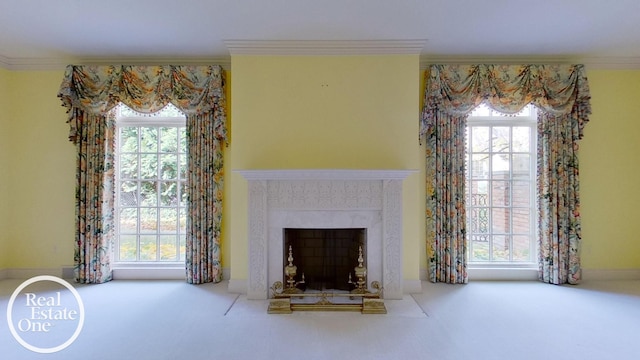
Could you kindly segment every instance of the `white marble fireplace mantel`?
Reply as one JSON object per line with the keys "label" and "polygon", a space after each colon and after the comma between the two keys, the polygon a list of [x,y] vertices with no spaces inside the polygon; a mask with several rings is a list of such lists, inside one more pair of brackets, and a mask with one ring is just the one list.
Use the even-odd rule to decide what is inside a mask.
{"label": "white marble fireplace mantel", "polygon": [[384,289],[384,298],[389,299],[401,299],[403,294],[402,241],[402,181],[417,170],[357,170],[335,169],[306,169],[302,170],[234,170],[248,180],[248,210],[249,276],[246,295],[250,299],[268,299],[269,289],[274,282],[283,280],[283,228],[365,228],[367,232],[367,249],[368,285],[373,281],[380,281]]}

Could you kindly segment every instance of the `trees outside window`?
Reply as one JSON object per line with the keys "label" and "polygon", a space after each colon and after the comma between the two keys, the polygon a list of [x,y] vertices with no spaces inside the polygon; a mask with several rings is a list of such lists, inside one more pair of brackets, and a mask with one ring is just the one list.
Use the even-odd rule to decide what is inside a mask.
{"label": "trees outside window", "polygon": [[118,109],[117,124],[116,167],[116,214],[117,218],[116,259],[120,262],[183,262],[185,258],[186,199],[186,141],[185,118],[176,107],[169,106],[157,113],[151,114],[140,114],[122,105]]}

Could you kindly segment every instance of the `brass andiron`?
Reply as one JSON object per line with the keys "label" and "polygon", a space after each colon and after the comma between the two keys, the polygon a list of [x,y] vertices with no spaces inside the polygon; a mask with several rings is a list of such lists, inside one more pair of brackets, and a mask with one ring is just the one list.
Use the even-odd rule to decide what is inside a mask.
{"label": "brass andiron", "polygon": [[[373,293],[367,290],[366,285],[366,281],[367,269],[363,266],[362,246],[359,250],[358,266],[355,269],[355,273],[358,280],[354,283],[351,279],[351,275],[349,273],[349,283],[357,287],[349,293],[335,293],[331,292],[313,293],[307,293],[297,288],[297,285],[305,283],[304,274],[303,272],[301,281],[296,282],[295,277],[297,273],[297,268],[293,263],[292,249],[289,245],[288,265],[283,269],[286,276],[286,286],[280,281],[276,281],[271,288],[272,296],[269,300],[269,306],[267,312],[270,314],[291,314],[294,310],[301,311],[359,311],[363,314],[386,314],[387,312],[383,298],[383,289],[381,285],[378,281],[373,281],[370,288],[375,289]],[[349,297],[351,300],[360,299],[360,303],[344,303],[338,304],[330,302],[329,298]],[[292,299],[297,299],[313,298],[320,298],[316,303],[293,303]]]}
{"label": "brass andiron", "polygon": [[355,275],[357,279],[356,282],[352,282],[351,273],[349,273],[348,283],[353,285],[356,287],[350,292],[353,294],[364,294],[369,293],[366,287],[367,268],[363,266],[364,259],[362,253],[362,248],[360,245],[359,249],[358,264],[354,269]]}
{"label": "brass andiron", "polygon": [[295,277],[297,274],[297,266],[293,265],[292,247],[289,245],[288,265],[284,269],[284,273],[287,278],[286,282],[287,284],[284,290],[285,293],[292,294],[300,293],[303,291],[299,289],[298,290],[297,285],[305,283],[305,277],[303,272],[301,281],[296,282]]}

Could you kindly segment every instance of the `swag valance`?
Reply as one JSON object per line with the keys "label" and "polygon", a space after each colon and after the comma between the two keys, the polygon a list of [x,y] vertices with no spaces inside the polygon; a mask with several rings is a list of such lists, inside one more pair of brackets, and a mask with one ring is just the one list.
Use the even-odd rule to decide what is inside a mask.
{"label": "swag valance", "polygon": [[583,129],[590,113],[590,96],[588,84],[583,65],[507,65],[477,64],[475,65],[431,65],[428,69],[426,94],[420,131],[421,137],[432,132],[437,112],[443,112],[451,116],[465,116],[481,103],[485,103],[494,110],[505,113],[516,113],[531,102],[550,115],[574,115],[578,123],[579,137],[583,137]]}
{"label": "swag valance", "polygon": [[139,112],[148,113],[159,111],[170,102],[188,115],[212,116],[215,122],[215,137],[220,140],[226,140],[224,92],[223,88],[224,82],[223,70],[219,65],[201,66],[113,66],[80,66],[68,65],[58,95],[69,112],[70,141],[76,143],[81,122],[88,116],[102,116],[120,102]]}
{"label": "swag valance", "polygon": [[583,65],[431,65],[428,70],[422,116],[420,122],[420,139],[426,142],[426,174],[427,184],[426,199],[427,247],[430,280],[454,283],[468,282],[467,271],[466,174],[465,136],[467,115],[482,102],[501,113],[515,113],[531,102],[538,108],[537,123],[537,164],[536,175],[538,219],[538,256],[539,280],[555,284],[579,283],[581,275],[580,256],[581,224],[580,215],[578,142],[583,136],[583,130],[591,112],[589,88]]}
{"label": "swag valance", "polygon": [[119,190],[115,181],[115,115],[110,111],[121,102],[138,112],[147,113],[158,112],[170,102],[186,114],[187,175],[185,192],[189,200],[186,206],[185,273],[188,283],[201,283],[221,280],[220,246],[223,182],[223,145],[226,141],[224,82],[223,69],[219,66],[70,66],[66,70],[58,95],[68,110],[70,130],[69,137],[77,149],[76,188],[76,229],[74,267],[76,281],[83,283],[102,283],[112,279],[112,247],[115,236],[115,192]]}

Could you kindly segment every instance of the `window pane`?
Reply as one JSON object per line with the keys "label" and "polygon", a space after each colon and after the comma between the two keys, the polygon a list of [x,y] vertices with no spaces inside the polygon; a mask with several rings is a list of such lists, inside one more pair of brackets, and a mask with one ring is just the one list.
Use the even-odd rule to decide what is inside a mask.
{"label": "window pane", "polygon": [[181,127],[180,129],[179,127],[179,143],[180,141],[179,148],[179,152],[182,153],[186,153],[187,151],[187,144],[186,133],[186,129],[185,127]]}
{"label": "window pane", "polygon": [[507,206],[511,205],[511,196],[510,181],[492,181],[491,184],[492,188],[491,195],[491,206]]}
{"label": "window pane", "polygon": [[181,182],[180,189],[180,206],[182,207],[186,207],[187,205],[188,198],[187,189],[187,185],[185,182]]}
{"label": "window pane", "polygon": [[140,232],[145,233],[156,232],[158,228],[157,223],[157,208],[140,208]]}
{"label": "window pane", "polygon": [[490,148],[489,137],[489,127],[472,127],[472,152],[488,152]]}
{"label": "window pane", "polygon": [[123,261],[135,261],[137,256],[137,235],[120,235],[119,240],[119,259]]}
{"label": "window pane", "polygon": [[[483,207],[477,208],[473,207],[475,208],[468,209],[468,213],[470,225],[468,231],[472,234],[476,235],[489,234],[489,208]],[[486,238],[482,238],[482,240],[486,240]]]}
{"label": "window pane", "polygon": [[513,127],[513,150],[511,151],[518,152],[530,152],[530,127]]}
{"label": "window pane", "polygon": [[185,154],[181,154],[178,156],[180,168],[179,175],[180,179],[186,179],[187,169],[187,158]]}
{"label": "window pane", "polygon": [[484,104],[481,104],[476,107],[475,107],[471,113],[472,116],[489,116],[492,112],[490,108]]}
{"label": "window pane", "polygon": [[174,127],[161,127],[160,130],[160,152],[176,152],[178,148],[178,129]]}
{"label": "window pane", "polygon": [[500,233],[502,234],[510,232],[511,228],[510,223],[510,208],[493,208],[491,212],[492,218],[491,217],[492,229],[493,233]]}
{"label": "window pane", "polygon": [[529,234],[531,231],[531,216],[530,218],[531,213],[529,208],[518,208],[512,208],[513,224],[513,233],[522,234]]}
{"label": "window pane", "polygon": [[180,228],[179,227],[179,232],[183,234],[186,233],[186,226],[187,216],[186,209],[184,208],[179,208],[179,212],[180,220],[179,224]]}
{"label": "window pane", "polygon": [[472,244],[471,261],[490,261],[489,254],[489,242],[487,241],[481,242],[483,241],[473,241]]}
{"label": "window pane", "polygon": [[140,260],[145,261],[156,261],[157,257],[157,250],[156,241],[157,237],[154,235],[140,235]]}
{"label": "window pane", "polygon": [[157,168],[158,168],[158,154],[140,154],[140,178],[145,179],[156,179],[158,176]]}
{"label": "window pane", "polygon": [[141,181],[140,184],[140,193],[141,201],[140,206],[157,206],[157,183],[154,181]]}
{"label": "window pane", "polygon": [[177,233],[177,223],[178,209],[174,208],[161,208],[160,211],[160,219],[161,223],[160,230],[162,232],[170,232]]}
{"label": "window pane", "polygon": [[530,251],[530,245],[531,239],[529,236],[517,235],[513,235],[513,261],[517,261],[521,262],[529,260],[531,256]]}
{"label": "window pane", "polygon": [[133,233],[137,232],[138,217],[137,214],[137,208],[121,208],[119,216],[119,229],[121,233]]}
{"label": "window pane", "polygon": [[474,181],[476,180],[470,182],[469,189],[471,193],[471,198],[469,204],[474,205],[488,205],[488,196],[487,198],[488,191],[488,187],[489,181]]}
{"label": "window pane", "polygon": [[160,243],[160,261],[176,261],[177,249],[177,235],[160,235],[159,239]]}
{"label": "window pane", "polygon": [[177,155],[173,154],[161,154],[160,157],[161,165],[161,169],[160,178],[166,180],[177,179],[178,174],[177,163]]}
{"label": "window pane", "polygon": [[121,127],[120,130],[120,139],[119,137],[120,144],[120,151],[124,153],[134,153],[138,152],[138,131],[137,127]]}
{"label": "window pane", "polygon": [[119,166],[120,170],[120,177],[122,180],[131,179],[136,179],[138,176],[138,158],[137,154],[121,154]]}
{"label": "window pane", "polygon": [[125,181],[120,184],[120,206],[137,206],[138,204],[137,186],[137,182],[131,181]]}
{"label": "window pane", "polygon": [[158,150],[158,129],[155,127],[140,127],[140,152],[147,152],[156,153]]}
{"label": "window pane", "polygon": [[532,186],[530,182],[517,181],[513,181],[512,186],[513,202],[513,206],[517,206],[530,207],[531,205],[531,186]]}
{"label": "window pane", "polygon": [[160,183],[160,206],[178,206],[178,182],[174,181],[166,181]]}
{"label": "window pane", "polygon": [[492,177],[500,179],[508,179],[510,175],[510,155],[506,154],[496,154],[492,156]]}
{"label": "window pane", "polygon": [[530,160],[531,158],[529,154],[513,154],[513,165],[512,169],[514,178],[528,179],[531,175],[531,171]]}
{"label": "window pane", "polygon": [[186,236],[184,233],[180,235],[180,260],[183,261],[185,260],[186,248]]}
{"label": "window pane", "polygon": [[493,127],[492,136],[492,152],[508,152],[510,149],[510,127]]}
{"label": "window pane", "polygon": [[510,257],[510,251],[509,236],[501,235],[496,235],[492,237],[493,245],[493,261],[509,261]]}
{"label": "window pane", "polygon": [[488,155],[484,154],[473,154],[472,157],[471,172],[472,170],[471,177],[477,179],[485,179],[488,177],[489,169],[489,159]]}

